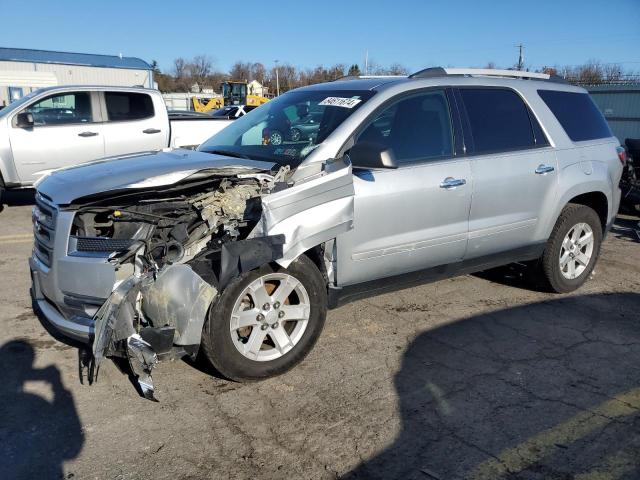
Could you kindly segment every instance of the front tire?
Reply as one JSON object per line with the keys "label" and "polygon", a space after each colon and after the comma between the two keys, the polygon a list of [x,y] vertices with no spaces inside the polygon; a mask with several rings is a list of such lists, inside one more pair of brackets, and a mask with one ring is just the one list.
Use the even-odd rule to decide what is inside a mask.
{"label": "front tire", "polygon": [[302,361],[314,346],[323,328],[327,311],[327,293],[325,281],[315,264],[307,257],[303,255],[286,268],[267,265],[242,275],[230,283],[212,306],[203,330],[202,349],[204,355],[216,370],[226,377],[236,381],[248,381],[264,379],[284,373]]}
{"label": "front tire", "polygon": [[589,207],[577,204],[569,204],[562,211],[555,225],[547,244],[542,258],[540,267],[543,284],[547,289],[557,293],[567,293],[573,291],[582,286],[592,272],[598,257],[602,240],[602,228],[600,219],[597,213]]}

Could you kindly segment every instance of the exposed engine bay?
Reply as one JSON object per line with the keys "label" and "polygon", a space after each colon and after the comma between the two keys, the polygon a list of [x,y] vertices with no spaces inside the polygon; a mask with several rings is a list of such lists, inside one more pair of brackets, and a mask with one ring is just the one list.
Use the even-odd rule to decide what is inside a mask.
{"label": "exposed engine bay", "polygon": [[233,175],[196,175],[187,182],[167,188],[133,192],[127,191],[104,198],[92,199],[77,208],[69,244],[83,253],[112,252],[107,260],[115,266],[117,282],[111,295],[95,315],[95,334],[93,340],[93,356],[96,370],[105,357],[122,357],[127,359],[145,397],[154,400],[154,389],[150,373],[158,361],[165,356],[196,356],[199,347],[202,329],[211,304],[227,283],[241,273],[282,257],[284,235],[255,235],[262,215],[262,196],[288,188],[285,178],[290,167],[281,167],[275,174],[259,173],[240,173]]}

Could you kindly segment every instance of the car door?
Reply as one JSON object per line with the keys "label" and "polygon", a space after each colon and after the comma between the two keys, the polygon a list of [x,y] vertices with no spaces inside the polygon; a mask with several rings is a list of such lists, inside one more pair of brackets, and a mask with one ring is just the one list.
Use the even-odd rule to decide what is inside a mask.
{"label": "car door", "polygon": [[[96,115],[97,105],[97,98],[94,93],[87,91],[55,93],[39,99],[16,113],[12,119],[9,136],[15,165],[21,182],[27,184],[31,183],[38,179],[45,171],[98,159],[104,157],[104,139],[101,126]],[[16,115],[20,113],[31,113],[34,121],[33,127],[18,127]]]}
{"label": "car door", "polygon": [[472,182],[469,161],[464,156],[457,155],[448,98],[444,91],[430,89],[402,97],[383,108],[357,135],[354,143],[367,142],[381,144],[392,151],[398,164],[398,169],[365,169],[353,164],[354,202],[354,229],[336,238],[337,258],[337,285],[350,285],[459,261],[464,257],[467,241]]}
{"label": "car door", "polygon": [[538,221],[544,211],[553,207],[555,201],[557,177],[556,157],[535,116],[517,92],[508,88],[461,87],[455,94],[462,104],[463,121],[467,151],[470,156],[474,182],[474,188],[469,220],[469,240],[466,259],[476,258],[530,247],[545,241],[538,226]]}
{"label": "car door", "polygon": [[153,99],[150,94],[141,92],[105,91],[102,95],[102,106],[104,121],[105,153],[107,157],[147,151],[160,150],[168,145],[168,125],[167,116],[155,111]]}

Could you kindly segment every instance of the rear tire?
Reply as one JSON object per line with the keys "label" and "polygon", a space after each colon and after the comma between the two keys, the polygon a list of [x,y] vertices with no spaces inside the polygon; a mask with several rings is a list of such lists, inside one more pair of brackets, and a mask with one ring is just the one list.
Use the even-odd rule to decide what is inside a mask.
{"label": "rear tire", "polygon": [[538,268],[539,277],[545,289],[558,293],[567,293],[573,291],[582,286],[592,272],[598,257],[602,240],[602,227],[600,219],[597,213],[589,207],[577,204],[568,204],[562,211],[553,229]]}
{"label": "rear tire", "polygon": [[242,275],[230,283],[212,306],[203,330],[201,346],[204,356],[219,373],[232,380],[239,381],[252,381],[264,379],[284,373],[302,361],[314,346],[323,328],[327,311],[327,291],[324,278],[314,263],[307,257],[303,255],[286,268],[268,265]]}

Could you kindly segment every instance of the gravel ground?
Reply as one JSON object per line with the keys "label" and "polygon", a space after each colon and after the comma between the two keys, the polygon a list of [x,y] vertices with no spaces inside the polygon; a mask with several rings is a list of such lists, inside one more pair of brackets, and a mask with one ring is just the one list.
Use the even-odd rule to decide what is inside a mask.
{"label": "gravel ground", "polygon": [[0,366],[0,478],[159,479],[219,478],[314,479],[334,478],[471,479],[640,479],[640,242],[632,228],[639,219],[621,216],[605,244],[593,279],[572,295],[551,295],[530,290],[521,282],[517,268],[485,275],[460,277],[354,303],[330,312],[324,332],[312,354],[291,373],[259,383],[239,384],[216,378],[200,366],[181,361],[162,363],[154,374],[159,404],[139,398],[128,379],[111,361],[104,362],[97,385],[79,384],[77,349],[53,338],[32,313],[29,294],[30,205],[7,207],[0,215]]}

